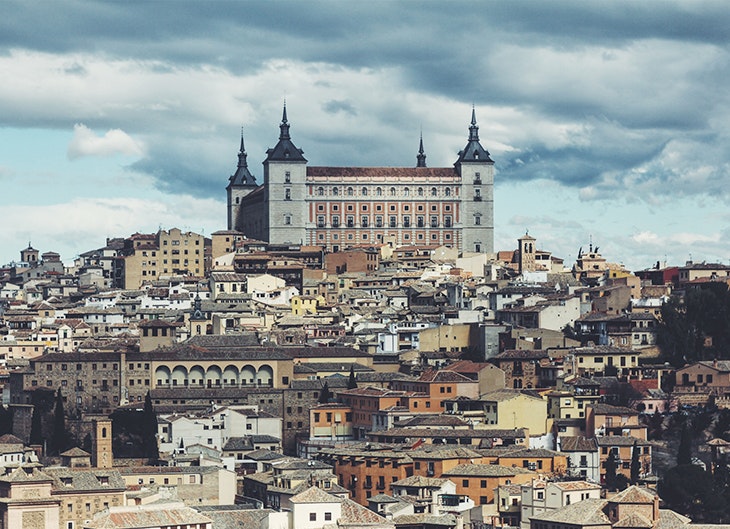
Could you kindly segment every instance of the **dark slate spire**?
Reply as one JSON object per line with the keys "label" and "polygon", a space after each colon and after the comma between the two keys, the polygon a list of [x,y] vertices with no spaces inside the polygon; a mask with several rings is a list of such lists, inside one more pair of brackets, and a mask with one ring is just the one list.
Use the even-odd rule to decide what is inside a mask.
{"label": "dark slate spire", "polygon": [[287,119],[286,102],[283,109],[282,120],[280,127],[280,134],[278,144],[273,148],[267,150],[267,158],[265,162],[274,161],[299,161],[304,162],[308,161],[303,156],[303,151],[297,147],[292,143],[289,130],[290,126]]}
{"label": "dark slate spire", "polygon": [[250,172],[247,165],[247,154],[245,150],[243,132],[243,128],[241,131],[241,137],[240,150],[238,154],[238,164],[236,172],[229,179],[232,185],[257,185],[253,176]]}
{"label": "dark slate spire", "polygon": [[417,167],[426,167],[426,155],[424,154],[423,139],[422,134],[421,134],[418,154],[417,157]]}
{"label": "dark slate spire", "polygon": [[202,311],[202,307],[201,298],[200,298],[198,289],[196,286],[196,296],[194,302],[193,310],[191,315],[190,320],[195,321],[203,321],[208,320]]}
{"label": "dark slate spire", "polygon": [[476,121],[475,109],[473,106],[472,111],[471,125],[469,129],[470,133],[469,137],[469,141],[474,141],[479,142],[478,130],[479,128]]}
{"label": "dark slate spire", "polygon": [[455,165],[457,165],[463,162],[478,162],[493,163],[488,151],[480,144],[478,132],[479,128],[477,124],[475,110],[473,106],[472,112],[471,123],[469,129],[469,137],[467,145],[463,150],[459,152],[459,156]]}
{"label": "dark slate spire", "polygon": [[282,121],[280,127],[280,135],[279,140],[290,140],[289,125],[287,119],[286,102],[284,102]]}

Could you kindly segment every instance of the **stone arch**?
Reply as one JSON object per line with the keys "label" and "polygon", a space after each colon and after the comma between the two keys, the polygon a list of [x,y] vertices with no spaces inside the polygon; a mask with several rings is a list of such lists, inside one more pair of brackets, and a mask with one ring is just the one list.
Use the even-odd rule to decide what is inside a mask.
{"label": "stone arch", "polygon": [[178,365],[173,368],[171,376],[172,386],[183,386],[187,385],[188,379],[188,371],[184,366]]}
{"label": "stone arch", "polygon": [[239,372],[237,367],[233,365],[229,365],[224,368],[223,373],[223,384],[228,385],[237,386],[239,383]]}
{"label": "stone arch", "polygon": [[240,376],[240,380],[241,384],[255,384],[256,380],[256,376],[257,376],[255,367],[251,365],[246,365],[241,369]]}
{"label": "stone arch", "polygon": [[190,387],[191,386],[200,386],[204,385],[205,371],[201,365],[196,365],[192,367],[191,366],[188,377]]}
{"label": "stone arch", "polygon": [[273,371],[272,367],[264,363],[259,369],[256,376],[256,381],[257,385],[273,386]]}
{"label": "stone arch", "polygon": [[170,385],[170,369],[166,366],[158,366],[155,371],[155,378],[157,386],[166,385]]}
{"label": "stone arch", "polygon": [[220,386],[222,382],[222,372],[220,367],[216,365],[208,366],[205,376],[206,384],[207,387]]}

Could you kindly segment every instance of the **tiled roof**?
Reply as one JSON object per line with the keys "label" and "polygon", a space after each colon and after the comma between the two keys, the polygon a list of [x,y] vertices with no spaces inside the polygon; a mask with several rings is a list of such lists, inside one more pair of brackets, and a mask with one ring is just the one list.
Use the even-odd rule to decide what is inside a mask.
{"label": "tiled roof", "polygon": [[638,411],[634,409],[626,407],[609,405],[609,404],[596,403],[591,405],[590,406],[595,414],[609,415],[613,415],[632,416],[639,415]]}
{"label": "tiled roof", "polygon": [[317,487],[312,486],[303,492],[295,495],[290,498],[291,503],[297,504],[298,503],[341,503],[341,498],[332,495]]}
{"label": "tiled roof", "polygon": [[566,481],[564,482],[558,481],[552,483],[552,485],[562,490],[567,491],[578,491],[590,489],[601,489],[600,485],[596,483],[592,483],[585,481]]}
{"label": "tiled roof", "polygon": [[446,383],[451,382],[461,383],[465,382],[470,383],[474,383],[475,381],[459,373],[452,371],[443,369],[438,371],[432,370],[426,370],[417,380],[421,382]]}
{"label": "tiled roof", "polygon": [[344,177],[365,177],[370,178],[384,177],[383,186],[387,186],[389,181],[395,178],[409,177],[417,180],[430,179],[440,183],[440,178],[459,178],[454,168],[396,167],[333,167],[307,166],[307,177],[323,177],[334,176],[339,178]]}
{"label": "tiled roof", "polygon": [[593,452],[597,450],[597,444],[594,438],[586,438],[582,436],[560,436],[561,447],[561,451],[566,452],[576,452],[578,451]]}
{"label": "tiled roof", "polygon": [[398,503],[398,500],[391,496],[387,495],[383,493],[380,493],[372,497],[368,498],[368,502],[379,503]]}
{"label": "tiled roof", "polygon": [[442,415],[420,414],[405,421],[398,422],[401,427],[434,426],[451,427],[462,426],[468,426],[468,423],[459,417],[452,415]]}
{"label": "tiled roof", "polygon": [[217,506],[196,506],[195,509],[212,520],[213,524],[212,527],[216,529],[269,529],[268,516],[275,511],[268,509],[257,509],[243,508],[239,505],[231,505]]}
{"label": "tiled roof", "polygon": [[532,520],[568,524],[572,524],[584,527],[594,525],[610,526],[611,522],[603,511],[607,503],[606,500],[601,499],[589,498],[562,508],[535,515],[530,518]]}
{"label": "tiled roof", "polygon": [[651,444],[644,440],[630,436],[625,436],[609,435],[607,436],[600,436],[596,438],[597,443],[599,447],[610,446],[633,446],[635,442],[639,446],[646,446]]}
{"label": "tiled roof", "polygon": [[44,482],[53,481],[53,478],[49,475],[42,471],[37,467],[26,467],[26,469],[19,466],[14,469],[10,470],[10,466],[5,468],[10,471],[4,475],[0,476],[0,481],[13,483],[22,482],[32,483],[35,482]]}
{"label": "tiled roof", "polygon": [[631,513],[618,520],[613,524],[613,528],[617,529],[628,528],[645,528],[647,529],[653,527],[652,521],[645,517],[637,513]]}
{"label": "tiled roof", "polygon": [[517,474],[534,474],[534,472],[517,467],[508,467],[500,465],[480,464],[462,464],[454,467],[441,475],[446,476],[464,476],[487,477],[506,477],[513,476]]}
{"label": "tiled roof", "polygon": [[396,526],[435,526],[456,527],[456,517],[450,514],[441,516],[429,514],[408,514],[395,517],[394,520]]}
{"label": "tiled roof", "polygon": [[74,447],[60,454],[61,456],[66,457],[90,457],[92,455],[78,447]]}
{"label": "tiled roof", "polygon": [[341,499],[341,516],[337,523],[340,525],[356,525],[360,526],[365,524],[372,525],[393,525],[384,518],[367,508],[349,499]]}
{"label": "tiled roof", "polygon": [[[45,472],[54,479],[53,488],[57,491],[102,491],[115,490],[122,491],[126,489],[126,484],[119,471],[106,469],[85,469],[81,470],[64,468],[46,468]],[[107,484],[103,484],[105,480]]]}
{"label": "tiled roof", "polygon": [[640,487],[636,486],[631,486],[611,497],[609,501],[612,503],[653,504],[656,496],[656,494]]}
{"label": "tiled roof", "polygon": [[189,526],[193,524],[207,524],[211,522],[210,518],[197,512],[191,508],[182,506],[174,508],[167,506],[160,506],[156,508],[148,506],[130,507],[109,512],[101,516],[95,523],[95,527],[99,529],[132,529],[150,527]]}
{"label": "tiled roof", "polygon": [[525,396],[537,400],[542,400],[540,398],[525,394],[525,393],[519,390],[507,389],[499,389],[487,393],[481,396],[479,400],[482,401],[495,401],[500,402],[510,400],[521,396]]}
{"label": "tiled roof", "polygon": [[415,475],[394,482],[390,485],[393,487],[426,487],[430,488],[432,487],[439,488],[449,480],[442,478],[427,477]]}

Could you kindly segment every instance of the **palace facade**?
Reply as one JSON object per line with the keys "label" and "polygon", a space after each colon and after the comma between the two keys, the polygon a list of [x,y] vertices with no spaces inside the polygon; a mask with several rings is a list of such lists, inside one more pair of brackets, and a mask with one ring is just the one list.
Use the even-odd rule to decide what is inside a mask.
{"label": "palace facade", "polygon": [[494,163],[480,142],[474,109],[467,143],[452,167],[428,168],[421,138],[416,167],[331,167],[309,166],[301,151],[292,141],[285,106],[278,143],[268,151],[264,161],[263,184],[259,185],[249,169],[242,136],[237,171],[230,177],[227,189],[228,229],[242,232],[249,238],[263,240],[273,244],[295,244],[324,247],[326,251],[335,252],[352,246],[389,243],[393,246],[410,245],[443,245],[456,248],[463,252],[493,253],[493,185]]}

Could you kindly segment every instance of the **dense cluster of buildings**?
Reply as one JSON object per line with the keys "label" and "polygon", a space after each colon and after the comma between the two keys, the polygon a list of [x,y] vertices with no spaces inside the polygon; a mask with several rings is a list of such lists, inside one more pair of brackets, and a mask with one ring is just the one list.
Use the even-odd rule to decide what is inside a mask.
{"label": "dense cluster of buildings", "polygon": [[[2,402],[12,413],[12,435],[0,436],[0,527],[64,528],[168,527],[187,528],[316,529],[340,526],[401,529],[520,526],[524,529],[574,529],[580,527],[691,527],[691,520],[662,508],[655,492],[656,466],[646,418],[712,399],[719,407],[730,403],[730,363],[704,361],[675,370],[657,360],[656,335],[663,302],[670,296],[730,279],[730,266],[704,263],[631,272],[606,260],[592,244],[569,266],[526,232],[511,250],[493,252],[493,161],[480,142],[474,113],[467,142],[452,168],[427,168],[422,141],[414,168],[312,167],[292,142],[285,110],[277,145],[267,152],[261,186],[249,170],[242,140],[238,166],[228,185],[228,228],[207,236],[173,229],[115,239],[64,264],[58,254],[28,247],[20,251],[20,261],[0,268],[0,346]],[[132,458],[109,415],[141,410],[148,396],[156,414],[159,462]],[[74,448],[50,458],[43,445],[30,445],[34,414],[45,411],[60,390],[69,433],[88,449]],[[633,484],[618,494],[605,494],[606,476],[617,474]],[[45,421],[43,436],[51,436],[51,421]]]}

